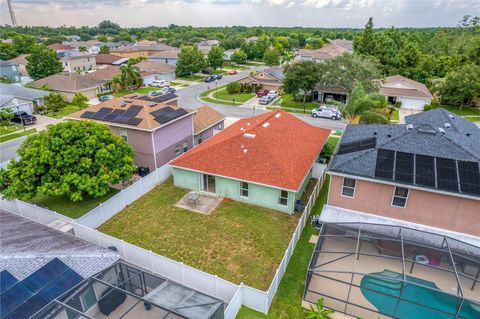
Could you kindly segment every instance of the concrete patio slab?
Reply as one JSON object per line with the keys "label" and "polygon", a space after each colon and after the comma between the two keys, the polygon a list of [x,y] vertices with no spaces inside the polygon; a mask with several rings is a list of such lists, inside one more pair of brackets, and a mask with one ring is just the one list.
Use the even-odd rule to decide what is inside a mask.
{"label": "concrete patio slab", "polygon": [[[212,195],[202,194],[195,192],[189,192],[181,199],[177,202],[174,206],[185,209],[195,212],[207,215],[210,215],[218,205],[222,202],[223,198]],[[192,194],[198,195],[198,199],[194,202],[190,201],[187,197]]]}

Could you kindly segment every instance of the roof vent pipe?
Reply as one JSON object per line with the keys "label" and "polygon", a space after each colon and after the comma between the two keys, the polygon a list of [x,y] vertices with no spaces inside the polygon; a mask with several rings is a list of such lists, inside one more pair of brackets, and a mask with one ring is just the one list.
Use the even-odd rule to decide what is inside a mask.
{"label": "roof vent pipe", "polygon": [[451,128],[452,125],[449,123],[444,123],[444,128]]}
{"label": "roof vent pipe", "polygon": [[444,129],[442,128],[438,128],[438,131],[443,134],[445,135],[446,133]]}
{"label": "roof vent pipe", "polygon": [[407,124],[406,126],[407,130],[412,130],[413,128],[413,124]]}
{"label": "roof vent pipe", "polygon": [[244,133],[243,137],[244,136],[246,138],[252,138],[252,139],[256,137],[256,134],[248,133]]}

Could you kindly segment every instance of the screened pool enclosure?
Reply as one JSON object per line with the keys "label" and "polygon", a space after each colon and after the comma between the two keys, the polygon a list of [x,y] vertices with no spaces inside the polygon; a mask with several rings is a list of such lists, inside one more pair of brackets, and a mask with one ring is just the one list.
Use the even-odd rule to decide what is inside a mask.
{"label": "screened pool enclosure", "polygon": [[222,319],[224,315],[224,303],[220,300],[176,283],[143,271],[125,263],[119,262],[96,275],[89,278],[54,300],[46,307],[32,317],[36,319],[45,318],[58,318],[67,319],[82,318],[144,319],[155,318],[172,319],[181,318],[204,319]]}
{"label": "screened pool enclosure", "polygon": [[480,248],[446,236],[406,227],[363,223],[319,223],[320,235],[308,269],[304,297],[304,301],[314,303],[322,297],[326,307],[357,317],[366,318],[433,319],[460,318],[465,319],[480,318],[480,288],[478,284],[480,272]]}

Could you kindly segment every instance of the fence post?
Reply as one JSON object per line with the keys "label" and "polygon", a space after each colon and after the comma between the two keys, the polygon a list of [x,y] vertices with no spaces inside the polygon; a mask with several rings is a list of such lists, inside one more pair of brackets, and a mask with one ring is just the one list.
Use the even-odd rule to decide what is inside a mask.
{"label": "fence post", "polygon": [[216,275],[214,275],[214,296],[217,296],[217,290],[218,290],[217,286],[218,276]]}
{"label": "fence post", "polygon": [[269,306],[269,291],[271,290],[268,290],[265,294],[265,307],[264,314],[266,315],[268,314]]}
{"label": "fence post", "polygon": [[155,273],[154,269],[153,256],[152,258],[153,254],[151,250],[149,250],[149,257],[150,265],[152,273]]}
{"label": "fence post", "polygon": [[183,286],[185,282],[185,269],[184,269],[185,267],[183,262],[180,262],[181,266],[181,282]]}

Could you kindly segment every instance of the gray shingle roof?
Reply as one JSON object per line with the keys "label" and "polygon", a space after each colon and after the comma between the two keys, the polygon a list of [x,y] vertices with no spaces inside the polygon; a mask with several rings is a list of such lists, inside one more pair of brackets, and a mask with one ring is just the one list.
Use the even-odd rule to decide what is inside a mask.
{"label": "gray shingle roof", "polygon": [[340,141],[340,145],[369,138],[376,137],[376,146],[369,149],[342,154],[336,154],[330,163],[329,171],[362,177],[375,178],[375,172],[378,148],[402,152],[456,160],[474,162],[480,162],[480,128],[473,124],[443,109],[437,109],[408,116],[405,118],[406,124],[380,125],[348,125]]}
{"label": "gray shingle roof", "polygon": [[0,270],[7,270],[20,281],[56,257],[67,265],[84,278],[86,278],[103,270],[113,264],[120,258],[119,254],[60,231],[8,212],[0,210],[0,241],[1,245],[0,256]]}
{"label": "gray shingle roof", "polygon": [[6,84],[0,83],[0,107],[15,97],[27,100],[33,100],[44,97],[50,93],[42,90],[27,88],[17,85],[11,84]]}

